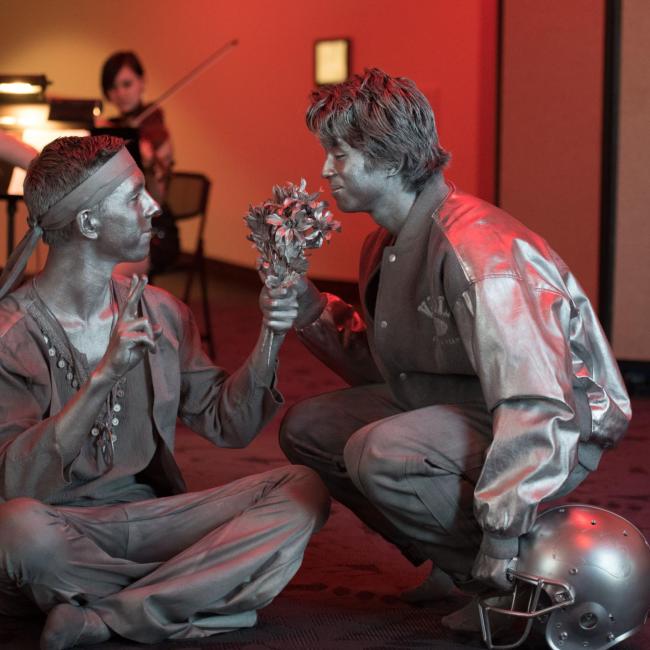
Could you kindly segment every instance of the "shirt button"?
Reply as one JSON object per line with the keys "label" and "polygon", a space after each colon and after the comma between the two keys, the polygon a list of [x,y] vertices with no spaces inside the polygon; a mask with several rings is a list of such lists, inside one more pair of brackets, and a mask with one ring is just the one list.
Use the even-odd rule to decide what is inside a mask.
{"label": "shirt button", "polygon": [[116,403],[115,405],[114,403],[113,410],[116,412],[120,412],[121,410],[121,405],[118,403]]}
{"label": "shirt button", "polygon": [[93,427],[91,430],[91,434],[93,437],[97,437],[99,434],[100,433],[98,428],[97,427]]}
{"label": "shirt button", "polygon": [[390,254],[388,257],[389,262],[395,262],[397,258],[395,254]]}
{"label": "shirt button", "polygon": [[111,421],[111,424],[114,426],[118,426],[120,422],[119,418],[115,417],[113,417]]}
{"label": "shirt button", "polygon": [[407,377],[407,373],[403,372],[402,371],[399,375],[399,379],[402,381],[406,381]]}
{"label": "shirt button", "polygon": [[383,319],[380,323],[380,327],[383,329],[387,328],[388,326],[388,322],[384,320]]}
{"label": "shirt button", "polygon": [[57,366],[61,369],[63,369],[66,365],[66,363],[64,359],[59,359],[57,363]]}

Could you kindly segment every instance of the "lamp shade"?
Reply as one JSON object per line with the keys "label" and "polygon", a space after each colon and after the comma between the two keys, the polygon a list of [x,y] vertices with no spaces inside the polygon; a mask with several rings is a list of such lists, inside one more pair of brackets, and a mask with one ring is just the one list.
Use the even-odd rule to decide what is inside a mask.
{"label": "lamp shade", "polygon": [[47,86],[50,82],[45,75],[20,75],[0,74],[0,103],[38,103],[45,102],[45,91]]}

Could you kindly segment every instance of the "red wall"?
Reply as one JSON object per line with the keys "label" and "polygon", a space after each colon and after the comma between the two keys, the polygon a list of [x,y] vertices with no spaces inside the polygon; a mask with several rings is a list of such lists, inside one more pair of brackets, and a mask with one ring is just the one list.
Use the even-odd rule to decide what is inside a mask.
{"label": "red wall", "polygon": [[[306,177],[312,189],[320,184],[321,150],[304,126],[304,113],[313,81],[313,41],[338,35],[351,38],[353,72],[370,65],[413,78],[431,99],[437,110],[442,143],[455,155],[449,176],[465,189],[491,199],[493,179],[494,89],[496,0],[425,0],[396,3],[392,0],[280,0],[198,1],[157,0],[44,3],[38,0],[5,0],[0,11],[11,16],[12,29],[2,35],[2,71],[46,73],[55,82],[50,92],[66,96],[98,96],[98,71],[105,56],[113,50],[131,48],[140,54],[148,71],[148,98],[155,97],[229,38],[238,37],[241,45],[166,104],[166,114],[175,139],[177,168],[206,172],[214,181],[206,248],[211,257],[238,264],[253,266],[255,256],[245,239],[246,231],[241,219],[249,203],[264,200],[274,184]],[[357,250],[371,223],[365,215],[344,216],[344,231],[327,250],[315,252],[312,270],[314,276],[348,280],[356,276]]]}
{"label": "red wall", "polygon": [[[312,83],[312,42],[321,37],[344,36],[352,38],[352,66],[355,73],[370,65],[414,78],[436,106],[442,141],[456,156],[450,175],[463,187],[490,197],[492,188],[494,100],[494,3],[433,1],[396,4],[392,2],[337,1],[325,3],[295,2],[256,3],[256,12],[245,12],[245,19],[237,5],[205,4],[205,21],[192,8],[188,20],[194,19],[197,30],[180,36],[188,47],[197,42],[196,58],[214,36],[214,24],[222,38],[240,35],[242,45],[209,75],[216,82],[205,101],[194,102],[186,95],[178,98],[176,123],[184,138],[200,138],[204,132],[217,149],[217,170],[213,173],[217,186],[216,228],[211,231],[213,240],[207,247],[212,254],[232,262],[241,261],[243,232],[237,221],[249,201],[258,201],[268,196],[272,184],[306,176],[311,187],[318,187],[322,158],[320,146],[304,127],[304,113]],[[357,250],[371,223],[365,215],[344,216],[344,235],[336,238],[329,251],[314,254],[313,273],[322,277],[345,278],[355,277]],[[173,55],[161,53],[166,65],[173,65]]]}

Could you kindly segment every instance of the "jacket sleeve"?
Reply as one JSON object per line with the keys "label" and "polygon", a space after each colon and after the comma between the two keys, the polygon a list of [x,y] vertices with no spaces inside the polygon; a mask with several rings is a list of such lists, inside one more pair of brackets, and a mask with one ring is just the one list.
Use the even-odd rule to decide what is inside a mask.
{"label": "jacket sleeve", "polygon": [[283,398],[273,385],[268,386],[258,378],[248,362],[230,375],[223,369],[215,366],[202,349],[200,336],[193,317],[188,308],[182,305],[182,331],[179,343],[181,386],[179,417],[190,428],[218,446],[241,448],[249,444],[283,404]]}
{"label": "jacket sleeve", "polygon": [[45,501],[54,493],[65,487],[70,481],[65,475],[65,462],[55,435],[56,416],[48,417],[51,398],[51,386],[40,373],[34,373],[21,362],[20,357],[30,351],[25,349],[11,350],[0,340],[0,486],[2,498],[8,499],[20,496],[28,496]]}
{"label": "jacket sleeve", "polygon": [[553,290],[533,288],[516,276],[494,276],[473,283],[456,301],[454,312],[465,348],[480,380],[487,405],[493,415],[493,440],[487,452],[483,468],[475,489],[475,513],[484,533],[482,551],[495,558],[511,558],[518,554],[518,537],[528,531],[534,521],[539,503],[559,490],[576,464],[580,427],[572,380],[572,356],[569,347],[569,326],[575,307],[567,297]]}
{"label": "jacket sleeve", "polygon": [[384,381],[373,358],[369,347],[366,324],[358,310],[338,297],[324,292],[323,309],[319,317],[309,324],[297,330],[298,337],[316,357],[352,386]]}

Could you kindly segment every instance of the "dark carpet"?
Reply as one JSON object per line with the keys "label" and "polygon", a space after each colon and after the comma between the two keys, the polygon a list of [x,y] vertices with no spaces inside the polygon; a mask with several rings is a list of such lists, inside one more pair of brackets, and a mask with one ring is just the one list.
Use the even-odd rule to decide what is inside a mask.
{"label": "dark carpet", "polygon": [[[403,650],[414,649],[459,650],[484,647],[478,635],[454,635],[441,627],[440,617],[467,602],[460,594],[441,602],[415,607],[401,602],[397,596],[401,590],[416,585],[427,573],[428,566],[413,568],[396,550],[360,523],[348,510],[335,503],[329,520],[308,547],[302,567],[287,588],[260,615],[256,628],[195,641],[175,641],[148,647],[157,650],[305,649],[330,650]],[[609,508],[634,522],[648,538],[650,534],[650,506],[648,502],[650,443],[650,399],[638,399],[633,404],[635,412],[632,426],[619,448],[606,454],[600,468],[566,501],[586,503]],[[277,443],[278,416],[245,450],[218,450],[187,430],[179,430],[177,453],[190,489],[201,489],[286,463]],[[256,307],[256,291],[249,287],[215,282],[213,289],[213,317],[220,365],[234,370],[246,356],[256,338],[260,319]],[[344,386],[343,382],[305,351],[294,335],[288,337],[282,352],[279,381],[287,407],[302,398]],[[37,649],[41,622],[5,621],[0,629],[0,647],[21,650]],[[650,624],[637,635],[616,647],[622,650],[650,650]],[[92,648],[107,650],[147,647],[125,641],[115,640]],[[537,637],[524,646],[531,650],[547,648],[545,642]]]}

